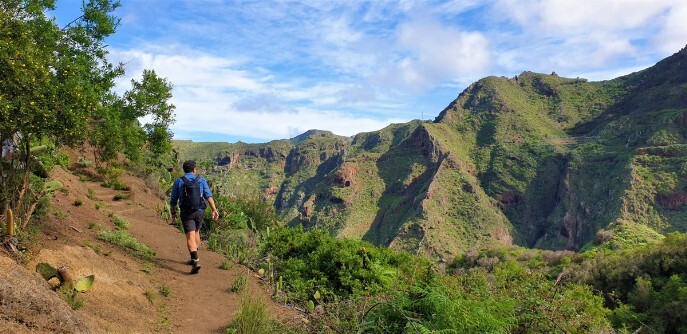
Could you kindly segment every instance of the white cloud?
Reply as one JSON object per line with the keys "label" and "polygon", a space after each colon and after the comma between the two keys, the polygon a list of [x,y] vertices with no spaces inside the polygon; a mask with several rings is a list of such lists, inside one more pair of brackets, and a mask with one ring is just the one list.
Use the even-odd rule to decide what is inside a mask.
{"label": "white cloud", "polygon": [[664,11],[672,4],[678,3],[678,1],[658,0],[582,0],[578,1],[560,0],[535,0],[529,1],[507,0],[500,0],[494,5],[502,14],[516,22],[526,29],[541,29],[542,34],[558,35],[576,34],[582,31],[593,31],[601,29],[608,31],[614,31],[637,28],[649,24],[651,20]]}
{"label": "white cloud", "polygon": [[497,55],[495,62],[501,71],[511,74],[517,70],[531,70],[545,72],[554,70],[563,75],[575,73],[610,73],[623,68],[631,68],[645,64],[652,64],[682,47],[687,41],[687,29],[683,23],[687,13],[687,3],[681,0],[583,0],[577,1],[555,0],[533,0],[529,1],[497,0],[490,8],[490,17],[504,18],[491,22],[502,25],[508,22],[516,25],[508,33],[501,29],[485,32],[497,47],[492,52]]}
{"label": "white cloud", "polygon": [[661,50],[668,53],[676,52],[681,49],[684,48],[687,43],[687,16],[687,2],[681,1],[676,3],[670,9],[662,21],[661,31],[656,38],[655,41]]}
{"label": "white cloud", "polygon": [[[173,85],[173,97],[171,101],[176,107],[176,124],[171,127],[171,131],[181,133],[204,132],[230,134],[234,136],[256,138],[267,140],[289,137],[310,129],[322,129],[345,135],[352,135],[359,132],[379,129],[393,122],[400,122],[404,119],[379,115],[379,111],[389,106],[377,100],[378,96],[357,86],[340,82],[314,82],[303,78],[280,81],[278,77],[264,68],[247,66],[241,60],[219,57],[175,47],[173,55],[157,52],[165,49],[150,46],[149,50],[115,50],[111,55],[112,61],[124,60],[128,62],[127,67],[128,76],[118,82],[120,93],[129,88],[130,78],[138,80],[142,69],[154,69],[158,75],[171,81]],[[358,109],[339,110],[347,105],[356,105]]]}
{"label": "white cloud", "polygon": [[441,24],[435,20],[429,19],[423,19],[406,23],[400,26],[397,32],[397,54],[401,57],[392,60],[391,65],[376,74],[376,82],[400,89],[409,89],[414,93],[424,92],[445,82],[461,81],[465,77],[473,77],[484,74],[490,63],[489,41],[479,32],[465,32]]}
{"label": "white cloud", "polygon": [[178,113],[178,123],[172,127],[172,131],[198,131],[229,134],[267,140],[283,138],[289,138],[311,129],[321,129],[328,130],[340,135],[350,136],[360,132],[378,130],[393,122],[401,122],[406,121],[398,118],[380,119],[375,119],[368,117],[355,117],[348,114],[336,111],[330,111],[300,107],[293,111],[263,112],[245,112],[233,110],[221,104],[198,102],[184,102],[179,104],[177,109],[198,111],[193,113]]}
{"label": "white cloud", "polygon": [[232,89],[259,92],[265,89],[263,84],[264,78],[240,69],[241,61],[209,55],[198,52],[183,50],[176,48],[171,52],[159,53],[152,51],[129,50],[125,51],[114,51],[111,58],[115,60],[120,59],[125,62],[129,73],[138,73],[145,69],[154,69],[158,75],[169,78],[176,86],[197,86]]}

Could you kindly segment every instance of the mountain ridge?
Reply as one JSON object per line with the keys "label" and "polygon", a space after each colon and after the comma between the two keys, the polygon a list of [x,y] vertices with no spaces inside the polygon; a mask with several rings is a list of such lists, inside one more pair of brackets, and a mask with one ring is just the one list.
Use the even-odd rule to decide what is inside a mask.
{"label": "mountain ridge", "polygon": [[[683,152],[687,152],[687,50],[683,50],[644,70],[609,80],[596,82],[526,71],[512,78],[491,76],[479,80],[468,87],[431,122],[414,121],[390,125],[381,130],[357,134],[350,139],[324,131],[305,132],[297,142],[284,140],[261,144],[229,144],[220,150],[207,148],[206,157],[214,155],[205,167],[208,176],[226,195],[253,190],[274,204],[281,217],[292,225],[326,228],[335,235],[357,238],[416,253],[452,256],[477,245],[513,243],[528,247],[578,250],[584,247],[620,247],[624,244],[649,242],[670,231],[684,231],[687,227],[687,161]],[[180,158],[203,158],[198,154],[180,154]],[[175,142],[178,150],[189,152],[181,142]]]}

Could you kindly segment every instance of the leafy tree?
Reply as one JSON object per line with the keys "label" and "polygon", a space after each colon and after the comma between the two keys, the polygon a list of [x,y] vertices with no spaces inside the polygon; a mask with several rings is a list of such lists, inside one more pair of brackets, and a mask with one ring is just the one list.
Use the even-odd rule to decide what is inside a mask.
{"label": "leafy tree", "polygon": [[54,8],[54,0],[5,0],[0,3],[0,75],[4,78],[0,83],[0,139],[5,151],[0,168],[4,179],[0,201],[0,210],[15,209],[25,225],[31,205],[25,202],[32,167],[36,162],[32,155],[32,143],[43,138],[49,138],[57,143],[74,144],[82,142],[87,130],[89,117],[92,110],[100,108],[103,95],[113,87],[115,77],[122,73],[122,69],[107,62],[103,40],[115,31],[118,21],[111,13],[120,3],[109,0],[91,0],[83,4],[83,15],[63,28],[57,26],[55,20],[47,17],[46,11]]}
{"label": "leafy tree", "polygon": [[[98,163],[114,158],[118,152],[123,152],[135,159],[140,159],[140,149],[147,145],[156,157],[171,151],[169,125],[174,122],[173,106],[167,102],[171,97],[171,84],[151,71],[145,71],[141,82],[132,81],[133,89],[122,98],[113,92],[116,78],[124,74],[123,64],[114,65],[108,62],[105,38],[114,33],[120,21],[112,13],[120,4],[115,0],[88,0],[83,2],[82,15],[63,27],[57,26],[56,21],[46,15],[47,11],[55,8],[55,0],[1,0],[0,5],[0,75],[3,79],[0,83],[0,142],[4,146],[0,164],[0,174],[3,178],[0,196],[0,216],[11,208],[25,226],[41,193],[30,179],[31,171],[41,170],[40,175],[45,177],[44,169],[33,153],[34,148],[43,147],[45,141],[59,145],[79,145],[87,141],[94,146]],[[154,121],[142,129],[138,119],[147,115]]]}
{"label": "leafy tree", "polygon": [[[142,156],[141,147],[147,147],[155,158],[171,152],[171,142],[172,134],[169,130],[169,126],[174,122],[174,105],[167,103],[172,96],[172,86],[167,79],[158,77],[154,70],[144,70],[141,82],[132,79],[132,89],[122,97],[112,94],[108,94],[92,119],[91,132],[88,139],[94,147],[98,162],[106,162],[116,157],[117,152],[122,152],[133,161],[140,161]],[[152,118],[152,123],[146,124],[142,129],[139,118]]]}
{"label": "leafy tree", "polygon": [[172,151],[171,142],[172,134],[169,130],[169,126],[174,122],[174,113],[175,105],[168,103],[172,96],[172,86],[170,82],[164,78],[158,77],[154,70],[144,70],[141,82],[132,80],[132,90],[125,94],[127,117],[140,118],[148,116],[152,118],[152,123],[148,123],[144,127],[147,137],[147,141],[149,148],[155,157]]}

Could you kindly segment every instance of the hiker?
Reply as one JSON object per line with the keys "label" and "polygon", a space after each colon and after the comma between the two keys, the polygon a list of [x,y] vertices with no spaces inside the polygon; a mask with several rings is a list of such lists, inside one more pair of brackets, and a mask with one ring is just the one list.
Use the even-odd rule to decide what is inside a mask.
{"label": "hiker", "polygon": [[195,161],[190,160],[183,163],[183,168],[185,175],[175,180],[172,189],[170,205],[173,223],[177,218],[177,201],[179,206],[188,248],[191,258],[190,264],[193,266],[191,272],[193,274],[197,274],[201,267],[198,256],[198,248],[200,245],[200,229],[202,225],[206,205],[205,200],[209,203],[212,210],[212,219],[216,220],[220,217],[216,208],[212,194],[205,179],[196,175],[196,165]]}

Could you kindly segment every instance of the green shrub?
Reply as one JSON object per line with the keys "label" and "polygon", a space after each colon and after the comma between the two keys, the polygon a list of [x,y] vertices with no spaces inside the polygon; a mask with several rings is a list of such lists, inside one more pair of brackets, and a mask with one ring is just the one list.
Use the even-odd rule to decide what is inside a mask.
{"label": "green shrub", "polygon": [[77,206],[81,206],[83,205],[83,201],[80,199],[75,199],[73,205],[79,207]]}
{"label": "green shrub", "polygon": [[255,241],[255,237],[250,231],[244,230],[224,230],[222,231],[216,231],[210,234],[208,238],[208,247],[212,250],[222,253],[229,259],[238,263],[245,264],[257,258],[257,251],[253,245]]}
{"label": "green shrub", "polygon": [[667,328],[687,330],[687,248],[687,234],[671,233],[657,243],[636,246],[618,251],[600,250],[587,256],[586,261],[571,266],[572,280],[579,283],[586,284],[599,291],[605,292],[607,297],[606,303],[614,310],[610,318],[616,328],[629,328],[633,330],[646,326],[657,332],[664,332]]}
{"label": "green shrub", "polygon": [[273,231],[261,246],[262,254],[268,254],[274,261],[276,270],[288,284],[287,293],[293,298],[305,301],[311,299],[318,293],[323,301],[327,301],[359,295],[372,295],[387,292],[402,281],[412,282],[426,280],[429,266],[425,260],[413,257],[406,253],[398,253],[388,249],[376,247],[368,243],[354,240],[339,239],[332,237],[325,230],[312,230],[304,233],[301,228],[282,228]]}
{"label": "green shrub", "polygon": [[81,157],[81,156],[77,158],[77,166],[81,168],[86,168],[91,166],[92,165],[92,161],[89,160],[84,157]]}
{"label": "green shrub", "polygon": [[120,180],[112,180],[114,181],[109,181],[105,183],[106,187],[111,188],[115,190],[128,191],[130,190],[130,187]]}
{"label": "green shrub", "polygon": [[54,161],[56,165],[60,165],[62,167],[66,169],[70,167],[70,158],[68,154],[64,152],[61,151],[54,155]]}
{"label": "green shrub", "polygon": [[211,232],[216,231],[221,231],[229,229],[247,229],[255,231],[264,231],[268,228],[274,228],[277,224],[278,220],[274,212],[274,207],[268,203],[256,196],[251,197],[231,198],[224,196],[217,196],[213,198],[220,215],[219,221],[211,221],[211,211],[206,209],[206,220],[208,223],[208,228]]}
{"label": "green shrub", "polygon": [[127,220],[119,216],[114,216],[113,218],[113,222],[117,229],[123,229],[121,230],[128,229],[130,224]]}

